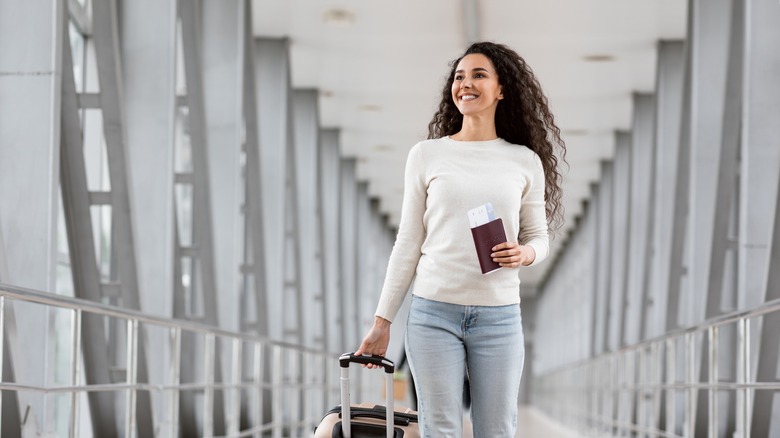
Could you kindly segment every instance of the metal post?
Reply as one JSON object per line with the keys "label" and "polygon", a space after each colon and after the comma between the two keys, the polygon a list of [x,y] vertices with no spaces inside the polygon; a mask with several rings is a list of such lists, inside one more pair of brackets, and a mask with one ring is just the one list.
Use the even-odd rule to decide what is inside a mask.
{"label": "metal post", "polygon": [[273,348],[272,387],[271,385],[272,397],[273,415],[272,420],[273,426],[272,430],[273,434],[273,438],[282,438],[284,409],[283,411],[284,392],[282,386],[284,369],[283,368],[282,348],[276,344]]}
{"label": "metal post", "polygon": [[709,406],[708,431],[708,438],[715,438],[718,436],[717,429],[717,420],[718,416],[717,403],[718,365],[718,326],[713,326],[708,329],[709,349],[709,369],[708,373],[709,377],[708,400]]}
{"label": "metal post", "polygon": [[204,337],[204,373],[206,386],[204,390],[203,415],[203,433],[205,437],[210,437],[214,435],[214,416],[215,410],[214,395],[215,391],[214,387],[215,381],[215,343],[216,341],[214,333],[207,333]]}
{"label": "metal post", "polygon": [[[0,380],[2,380],[4,373],[4,364],[5,356],[4,358],[5,348],[5,296],[0,294]],[[2,403],[3,401],[0,393],[0,413],[3,413],[2,407],[3,409]],[[0,430],[2,430],[3,415],[0,415]],[[2,249],[0,247],[0,252]]]}
{"label": "metal post", "polygon": [[257,341],[254,345],[254,354],[253,377],[255,404],[255,408],[254,412],[255,416],[254,425],[256,427],[264,426],[264,404],[265,384],[264,380],[265,360],[263,352],[263,345]]}
{"label": "metal post", "polygon": [[243,358],[242,341],[240,338],[234,338],[232,349],[232,374],[231,378],[233,386],[231,391],[232,395],[230,408],[230,412],[228,420],[228,435],[234,434],[238,434],[240,429],[241,399],[242,363]]}
{"label": "metal post", "polygon": [[128,319],[127,323],[126,346],[127,350],[126,369],[126,382],[128,386],[126,398],[125,415],[125,438],[135,438],[137,435],[136,416],[137,380],[138,358],[138,321],[134,319]]}
{"label": "metal post", "polygon": [[695,434],[696,418],[696,399],[697,391],[696,386],[697,382],[696,373],[696,350],[695,333],[689,332],[684,335],[686,352],[686,373],[685,384],[687,388],[686,413],[685,418],[685,428],[682,434],[687,438],[694,438]]}
{"label": "metal post", "polygon": [[[744,326],[743,330],[744,336],[743,351],[739,353],[742,355],[744,362],[742,369],[743,374],[743,379],[746,385],[752,382],[750,377],[752,369],[751,358],[751,327],[750,322],[743,318],[743,322]],[[745,438],[751,437],[752,429],[752,423],[750,422],[750,418],[752,411],[753,391],[748,385],[744,389],[744,395],[745,399],[744,404],[744,416],[745,420],[744,435]]]}
{"label": "metal post", "polygon": [[180,389],[176,388],[181,384],[181,363],[182,337],[181,328],[175,327],[170,330],[169,343],[170,357],[169,374],[170,384],[172,388],[169,395],[168,413],[169,429],[170,427],[169,438],[178,438],[179,434],[179,407]]}
{"label": "metal post", "polygon": [[675,433],[676,427],[676,391],[673,387],[676,379],[676,342],[672,339],[665,340],[665,349],[667,357],[666,366],[666,382],[667,386],[666,393],[666,418],[665,431],[669,434]]}
{"label": "metal post", "polygon": [[[80,366],[81,344],[81,328],[82,312],[78,309],[72,310],[71,333],[71,366],[70,385],[74,387],[78,385],[79,376],[81,371]],[[79,400],[80,393],[74,390],[71,394],[71,412],[69,420],[69,438],[75,438],[79,436],[78,430]]]}

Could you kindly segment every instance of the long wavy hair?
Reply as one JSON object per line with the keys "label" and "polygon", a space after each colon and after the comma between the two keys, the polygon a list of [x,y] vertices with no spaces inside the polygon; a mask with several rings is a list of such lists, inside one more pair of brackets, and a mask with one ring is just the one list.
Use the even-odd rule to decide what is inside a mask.
{"label": "long wavy hair", "polygon": [[557,230],[562,224],[563,214],[561,184],[562,176],[558,169],[559,158],[565,162],[566,146],[560,135],[560,130],[556,125],[547,100],[536,77],[523,58],[507,46],[490,42],[478,42],[471,45],[462,56],[451,62],[451,70],[442,92],[439,107],[428,126],[428,139],[440,138],[458,133],[462,128],[463,117],[453,101],[451,90],[457,65],[468,54],[482,54],[489,58],[498,76],[498,81],[502,88],[503,99],[498,101],[495,118],[497,136],[511,143],[526,146],[538,155],[544,168],[546,213],[551,231]]}

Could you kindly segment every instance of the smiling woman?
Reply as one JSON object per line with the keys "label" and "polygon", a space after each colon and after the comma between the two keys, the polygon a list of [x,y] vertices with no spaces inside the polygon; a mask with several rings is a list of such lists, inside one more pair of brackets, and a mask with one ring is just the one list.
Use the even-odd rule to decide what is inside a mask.
{"label": "smiling woman", "polygon": [[[475,43],[454,63],[442,92],[440,105],[429,126],[429,139],[413,146],[407,158],[401,220],[373,325],[356,353],[386,355],[391,325],[414,279],[413,295],[406,330],[406,350],[416,385],[421,433],[427,437],[461,437],[464,389],[470,393],[473,437],[515,437],[517,403],[525,352],[519,299],[520,268],[541,263],[549,253],[548,223],[560,220],[560,176],[555,147],[563,154],[566,150],[540,87],[524,60],[507,46],[491,43]],[[489,203],[491,213],[485,221],[505,232],[495,246],[487,245],[487,255],[500,267],[486,275],[475,252],[473,236],[467,213],[483,204],[487,212]]]}

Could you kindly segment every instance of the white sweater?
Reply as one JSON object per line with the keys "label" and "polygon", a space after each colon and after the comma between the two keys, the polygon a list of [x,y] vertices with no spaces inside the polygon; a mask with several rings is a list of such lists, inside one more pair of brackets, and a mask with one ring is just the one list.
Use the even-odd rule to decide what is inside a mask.
{"label": "white sweater", "polygon": [[512,144],[502,139],[469,142],[457,141],[445,137],[440,139],[421,141],[410,150],[406,163],[404,196],[398,234],[389,260],[387,273],[375,315],[393,321],[414,278],[413,294],[427,299],[463,305],[497,306],[519,303],[519,268],[502,268],[486,275],[481,273],[467,215],[468,210],[490,202],[497,218],[502,218],[508,240],[531,246],[537,252],[533,265],[541,262],[549,253],[548,231],[544,200],[545,182],[542,164],[537,155],[527,147]]}

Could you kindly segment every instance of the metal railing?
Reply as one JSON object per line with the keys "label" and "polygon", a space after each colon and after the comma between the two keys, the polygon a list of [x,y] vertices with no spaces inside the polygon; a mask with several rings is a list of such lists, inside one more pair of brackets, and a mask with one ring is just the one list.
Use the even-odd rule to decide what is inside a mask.
{"label": "metal railing", "polygon": [[775,379],[768,381],[756,381],[757,372],[755,360],[759,340],[752,335],[761,329],[767,315],[780,316],[780,300],[773,300],[753,309],[725,314],[688,328],[676,330],[664,335],[534,377],[532,385],[533,403],[551,416],[586,436],[621,436],[690,438],[701,435],[705,427],[707,437],[732,436],[738,438],[751,438],[752,403],[755,391],[780,391],[780,383]]}
{"label": "metal railing", "polygon": [[[201,436],[215,437],[214,409],[225,409],[224,437],[269,436],[309,436],[328,406],[338,404],[339,396],[337,354],[302,347],[247,334],[232,332],[197,323],[154,316],[89,301],[61,296],[0,284],[0,376],[3,375],[3,354],[6,340],[20,342],[23,334],[7,337],[15,328],[9,317],[14,315],[13,307],[41,307],[49,320],[62,318],[68,327],[67,334],[57,330],[59,350],[68,350],[55,366],[68,366],[66,382],[47,383],[52,379],[37,375],[34,382],[0,381],[0,391],[13,391],[19,394],[37,394],[46,397],[69,397],[65,430],[56,430],[55,435],[74,437],[89,436],[81,411],[88,392],[115,392],[124,410],[123,423],[116,427],[126,437],[136,437],[136,401],[139,391],[152,393],[156,436],[178,438],[180,431],[180,400],[184,392],[198,396],[198,428]],[[118,322],[124,327],[124,369],[113,370],[117,378],[106,384],[86,384],[82,343],[83,319],[96,317]],[[150,349],[147,342],[147,361],[152,362],[149,382],[139,382],[137,378],[139,341],[156,341],[157,349]],[[198,374],[192,381],[182,382],[181,370],[186,356],[196,358]],[[214,381],[216,360],[226,364],[222,383]],[[224,407],[214,407],[215,391],[224,393]],[[25,344],[27,350],[47,347]],[[52,413],[42,412],[43,418],[50,418]],[[46,409],[54,409],[55,403],[48,403]],[[11,354],[20,348],[11,345]]]}

